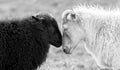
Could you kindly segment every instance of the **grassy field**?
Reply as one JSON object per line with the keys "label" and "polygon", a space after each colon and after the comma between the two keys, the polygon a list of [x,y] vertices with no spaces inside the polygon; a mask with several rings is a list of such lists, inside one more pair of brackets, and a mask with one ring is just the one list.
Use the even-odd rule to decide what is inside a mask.
{"label": "grassy field", "polygon": [[[94,4],[98,4],[104,7],[111,7],[113,8],[117,6],[119,7],[120,5],[120,0],[0,0],[0,13],[1,19],[4,18],[8,17],[9,16],[15,16],[19,17],[22,16],[26,15],[25,16],[30,13],[35,13],[43,11],[43,12],[46,11],[51,13],[55,17],[58,22],[58,24],[61,30],[62,21],[61,16],[61,15],[64,10],[72,7],[73,6],[80,4],[84,4],[85,3],[93,5]],[[99,70],[95,63],[95,62],[91,57],[90,55],[86,53],[85,49],[83,48],[83,44],[78,45],[81,47],[77,47],[74,52],[70,55],[65,55],[67,54],[63,53],[62,48],[56,48],[52,46],[51,46],[50,50],[48,54],[48,57],[45,63],[44,62],[40,69],[39,67],[37,70]]]}

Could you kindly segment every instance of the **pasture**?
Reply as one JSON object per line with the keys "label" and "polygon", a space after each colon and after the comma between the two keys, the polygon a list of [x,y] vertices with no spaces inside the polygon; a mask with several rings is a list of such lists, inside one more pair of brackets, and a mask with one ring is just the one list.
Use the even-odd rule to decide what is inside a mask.
{"label": "pasture", "polygon": [[[119,7],[120,5],[120,0],[0,0],[0,13],[1,19],[5,17],[12,16],[16,16],[18,17],[23,16],[30,13],[36,13],[40,11],[46,11],[51,13],[55,17],[58,22],[59,27],[61,30],[62,18],[61,20],[61,15],[64,10],[73,7],[71,6],[75,6],[79,4],[83,4],[86,3],[91,5],[95,4],[94,5],[98,4],[106,8],[108,7],[112,7],[113,8],[117,6]],[[41,67],[41,68],[36,69],[39,70],[99,70],[95,63],[95,62],[92,58],[85,50],[83,47],[83,45],[82,43],[78,45],[82,47],[77,47],[71,55],[63,53],[62,48],[62,47],[58,49],[59,48],[51,47],[50,49],[47,60]]]}

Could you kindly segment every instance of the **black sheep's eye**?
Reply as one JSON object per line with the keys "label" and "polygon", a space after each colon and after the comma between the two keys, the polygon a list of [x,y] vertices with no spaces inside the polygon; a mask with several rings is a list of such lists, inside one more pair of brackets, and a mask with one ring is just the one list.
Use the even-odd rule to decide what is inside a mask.
{"label": "black sheep's eye", "polygon": [[[41,18],[40,21],[42,21],[42,24],[45,24],[47,21],[45,18]],[[48,22],[48,23],[49,23],[50,22]]]}
{"label": "black sheep's eye", "polygon": [[41,22],[37,23],[36,28],[41,31],[44,31],[45,30],[45,26],[42,24],[42,20]]}

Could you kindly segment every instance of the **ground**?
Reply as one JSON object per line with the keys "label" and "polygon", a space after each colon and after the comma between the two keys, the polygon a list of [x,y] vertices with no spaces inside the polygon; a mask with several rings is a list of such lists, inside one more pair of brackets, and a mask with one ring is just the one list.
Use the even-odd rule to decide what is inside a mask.
{"label": "ground", "polygon": [[[0,0],[0,13],[1,19],[5,17],[13,15],[18,17],[19,16],[33,12],[46,11],[51,13],[55,17],[58,22],[59,28],[61,29],[62,22],[61,15],[64,10],[80,4],[84,4],[85,3],[94,5],[98,4],[102,6],[108,8],[106,7],[111,7],[113,8],[117,6],[119,7],[120,5],[120,0]],[[84,49],[82,44],[80,44],[71,55],[66,55],[68,54],[63,53],[62,48],[56,48],[52,46],[51,47],[49,52],[48,55],[46,62],[45,61],[41,67],[40,69],[38,66],[37,70],[99,70],[94,61],[90,55],[86,53],[85,49]]]}

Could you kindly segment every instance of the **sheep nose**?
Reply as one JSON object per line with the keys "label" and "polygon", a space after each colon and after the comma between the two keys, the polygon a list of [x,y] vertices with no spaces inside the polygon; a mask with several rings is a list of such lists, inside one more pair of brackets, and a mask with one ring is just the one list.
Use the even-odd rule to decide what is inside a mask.
{"label": "sheep nose", "polygon": [[63,52],[66,54],[71,54],[70,51],[70,49],[63,49]]}

